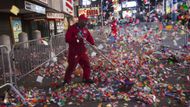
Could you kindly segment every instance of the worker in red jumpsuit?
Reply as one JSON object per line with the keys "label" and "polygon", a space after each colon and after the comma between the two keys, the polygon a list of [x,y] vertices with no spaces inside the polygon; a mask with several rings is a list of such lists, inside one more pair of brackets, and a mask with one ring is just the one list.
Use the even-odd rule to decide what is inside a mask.
{"label": "worker in red jumpsuit", "polygon": [[117,35],[117,22],[113,16],[111,26],[112,35],[116,37]]}
{"label": "worker in red jumpsuit", "polygon": [[[91,71],[89,59],[87,49],[85,46],[85,42],[84,42],[83,38],[86,39],[90,44],[94,45],[94,40],[92,36],[86,27],[85,27],[88,21],[88,18],[83,14],[84,15],[80,15],[78,19],[79,19],[78,23],[75,24],[69,27],[66,33],[65,41],[69,44],[68,55],[68,66],[66,70],[64,81],[64,85],[66,83],[70,83],[71,81],[71,76],[77,65],[79,63],[83,70],[83,82],[88,83],[93,83],[93,80],[90,79],[90,75]],[[83,37],[82,39],[81,37],[82,35]]]}

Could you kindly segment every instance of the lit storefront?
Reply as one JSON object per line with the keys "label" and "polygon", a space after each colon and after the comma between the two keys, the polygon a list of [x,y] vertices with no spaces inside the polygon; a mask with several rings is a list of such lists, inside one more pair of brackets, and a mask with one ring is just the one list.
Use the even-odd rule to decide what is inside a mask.
{"label": "lit storefront", "polygon": [[48,36],[48,32],[46,29],[46,11],[48,7],[47,0],[39,0],[31,1],[23,0],[18,2],[13,0],[4,0],[0,1],[0,10],[7,10],[3,12],[1,11],[0,13],[2,14],[0,18],[0,22],[5,26],[0,29],[0,35],[5,34],[9,35],[12,43],[18,42],[18,34],[22,32],[26,32],[28,35],[30,40],[31,38],[32,40],[32,31],[36,30],[36,29],[40,30],[43,36]]}
{"label": "lit storefront", "polygon": [[137,2],[135,1],[125,1],[121,2],[121,5],[122,11],[120,12],[122,17],[124,18],[127,17],[132,17],[133,14],[137,12],[137,7],[136,9],[137,5]]}
{"label": "lit storefront", "polygon": [[56,34],[63,33],[63,32],[64,28],[63,30],[64,24],[63,25],[64,21],[64,14],[60,13],[47,13],[47,17],[49,24],[50,35],[55,35]]}
{"label": "lit storefront", "polygon": [[167,0],[166,3],[166,14],[168,14],[172,12],[172,7],[173,3],[172,2],[174,1],[170,0]]}

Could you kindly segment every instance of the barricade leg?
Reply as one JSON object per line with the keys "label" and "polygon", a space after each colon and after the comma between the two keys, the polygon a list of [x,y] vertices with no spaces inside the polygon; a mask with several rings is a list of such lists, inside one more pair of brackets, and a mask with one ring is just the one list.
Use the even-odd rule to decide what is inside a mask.
{"label": "barricade leg", "polygon": [[3,72],[2,74],[4,81],[4,82],[1,86],[0,84],[0,89],[1,89],[7,86],[10,86],[13,91],[20,97],[23,103],[27,103],[25,101],[25,99],[21,93],[19,91],[13,84],[13,74],[11,65],[10,61],[9,50],[8,52],[8,47],[4,45],[0,45],[0,50],[1,50],[0,52],[1,58],[0,62],[2,63],[0,67]]}

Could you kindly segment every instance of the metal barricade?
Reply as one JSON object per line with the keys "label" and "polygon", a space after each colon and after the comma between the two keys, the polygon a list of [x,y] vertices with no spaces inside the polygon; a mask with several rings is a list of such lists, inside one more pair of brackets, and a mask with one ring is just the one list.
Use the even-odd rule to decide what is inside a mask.
{"label": "metal barricade", "polygon": [[[19,80],[24,77],[31,73],[43,65],[52,60],[52,58],[57,56],[65,51],[66,49],[65,37],[64,34],[60,34],[58,35],[54,35],[49,38],[44,38],[32,40],[25,42],[17,43],[13,45],[12,53],[13,65],[14,71],[16,71],[16,75],[17,80]],[[49,40],[48,42],[44,40]]]}
{"label": "metal barricade", "polygon": [[62,34],[56,35],[51,36],[50,40],[49,44],[50,43],[51,52],[54,52],[55,54],[55,56],[57,56],[65,51],[67,47],[65,40],[65,35],[63,32]]}
{"label": "metal barricade", "polygon": [[110,32],[110,27],[108,26],[102,26],[104,27],[99,26],[95,28],[96,29],[91,30],[91,33],[94,38],[98,37],[97,36],[101,39],[105,39],[109,34],[111,31]]}
{"label": "metal barricade", "polygon": [[21,94],[16,88],[13,84],[14,84],[13,81],[13,73],[11,65],[10,57],[8,49],[8,47],[4,45],[0,45],[0,72],[1,70],[0,77],[0,89],[1,89],[7,86],[10,86],[13,91],[21,98],[24,103],[25,103],[25,99]]}
{"label": "metal barricade", "polygon": [[162,46],[169,47],[174,49],[183,50],[185,51],[185,48],[182,47],[189,45],[187,44],[188,42],[188,33],[187,33],[180,29],[177,30],[173,30],[167,31],[169,30],[163,30],[161,34],[162,38],[164,38],[162,41]]}
{"label": "metal barricade", "polygon": [[[43,39],[38,39],[32,40],[25,42],[17,43],[13,45],[12,54],[13,59],[13,63],[14,71],[16,71],[17,74],[16,75],[17,79],[22,79],[20,78],[24,77],[29,74],[42,65],[48,61],[50,52],[50,48],[49,45],[45,44],[41,41],[49,38],[41,38]],[[23,45],[26,45],[27,43],[28,47],[23,47]]]}
{"label": "metal barricade", "polygon": [[151,22],[147,23],[139,23],[138,25],[128,26],[126,27],[128,34],[134,38],[138,39],[143,36],[146,35],[148,36],[145,38],[151,39],[151,44],[159,45],[160,47],[164,47],[168,48],[172,50],[179,50],[184,52],[188,52],[187,48],[183,48],[186,46],[186,47],[188,46],[189,34],[188,32],[184,30],[179,28],[179,26],[177,30],[175,29],[170,29],[172,30],[163,29],[160,34],[159,24],[155,22]]}

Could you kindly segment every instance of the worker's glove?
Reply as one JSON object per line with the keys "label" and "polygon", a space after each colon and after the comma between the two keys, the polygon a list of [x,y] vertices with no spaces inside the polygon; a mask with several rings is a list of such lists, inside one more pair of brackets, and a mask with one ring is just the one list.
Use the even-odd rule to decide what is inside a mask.
{"label": "worker's glove", "polygon": [[77,37],[78,39],[82,39],[83,35],[81,31],[79,31]]}
{"label": "worker's glove", "polygon": [[77,42],[80,43],[78,42],[82,41],[82,36],[83,36],[81,31],[79,31],[77,35]]}

